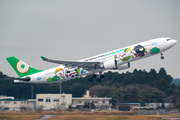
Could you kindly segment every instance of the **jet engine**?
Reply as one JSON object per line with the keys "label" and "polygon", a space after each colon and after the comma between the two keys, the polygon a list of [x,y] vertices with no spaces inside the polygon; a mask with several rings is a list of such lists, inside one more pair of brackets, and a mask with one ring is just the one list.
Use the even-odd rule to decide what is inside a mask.
{"label": "jet engine", "polygon": [[114,59],[110,59],[112,60],[109,60],[99,65],[98,64],[98,68],[105,69],[116,69],[120,70],[130,68],[130,63],[129,62],[124,64],[123,65],[122,61],[118,61]]}
{"label": "jet engine", "polygon": [[130,63],[128,61],[128,63],[118,66],[119,67],[116,69],[121,70],[125,69],[130,68]]}
{"label": "jet engine", "polygon": [[106,69],[117,69],[117,61],[113,59],[109,60],[103,63],[102,67]]}

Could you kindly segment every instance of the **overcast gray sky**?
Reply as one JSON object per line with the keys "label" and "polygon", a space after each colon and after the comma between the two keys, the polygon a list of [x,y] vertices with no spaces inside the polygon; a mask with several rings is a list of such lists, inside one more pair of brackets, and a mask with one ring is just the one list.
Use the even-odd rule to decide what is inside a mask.
{"label": "overcast gray sky", "polygon": [[128,71],[132,72],[135,68],[148,71],[152,68],[158,72],[161,67],[165,68],[168,74],[175,78],[180,78],[180,74],[179,70],[180,64],[180,1],[178,0],[110,0],[28,0],[25,1],[21,0],[1,0],[0,3],[0,71],[8,75],[17,77],[17,75],[6,60],[6,57],[15,56],[37,69],[48,69],[59,65],[52,63],[48,63],[41,60],[40,56],[42,55],[53,59],[66,60],[77,60],[92,56],[137,43],[140,42],[155,38],[164,37],[170,37],[178,40],[178,43],[172,48],[164,53],[165,60],[161,60],[159,55],[137,61],[131,63],[131,68],[120,72],[124,72]]}

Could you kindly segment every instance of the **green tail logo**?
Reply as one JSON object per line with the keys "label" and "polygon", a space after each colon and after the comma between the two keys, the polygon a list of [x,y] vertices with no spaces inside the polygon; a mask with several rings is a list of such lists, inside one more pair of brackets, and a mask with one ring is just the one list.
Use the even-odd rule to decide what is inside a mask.
{"label": "green tail logo", "polygon": [[5,59],[7,59],[7,60],[16,72],[20,78],[21,77],[22,77],[34,74],[40,72],[44,71],[42,70],[38,70],[30,66],[24,62],[20,60],[13,56]]}

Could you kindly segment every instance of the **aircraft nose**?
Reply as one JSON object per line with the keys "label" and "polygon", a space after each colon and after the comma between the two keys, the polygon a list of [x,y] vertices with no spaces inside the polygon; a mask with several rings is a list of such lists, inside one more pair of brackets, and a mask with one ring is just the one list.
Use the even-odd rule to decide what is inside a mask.
{"label": "aircraft nose", "polygon": [[171,42],[171,46],[174,46],[177,42],[178,41],[174,39],[169,42]]}

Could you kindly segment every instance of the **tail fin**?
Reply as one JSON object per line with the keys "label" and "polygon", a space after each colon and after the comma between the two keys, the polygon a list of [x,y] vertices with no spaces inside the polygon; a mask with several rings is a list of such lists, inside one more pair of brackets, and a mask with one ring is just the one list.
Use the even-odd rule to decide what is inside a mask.
{"label": "tail fin", "polygon": [[11,56],[13,57],[6,58],[7,60],[16,72],[20,78],[21,77],[22,77],[30,75],[43,71],[44,70],[38,70],[30,66],[24,62],[16,58],[17,57]]}

